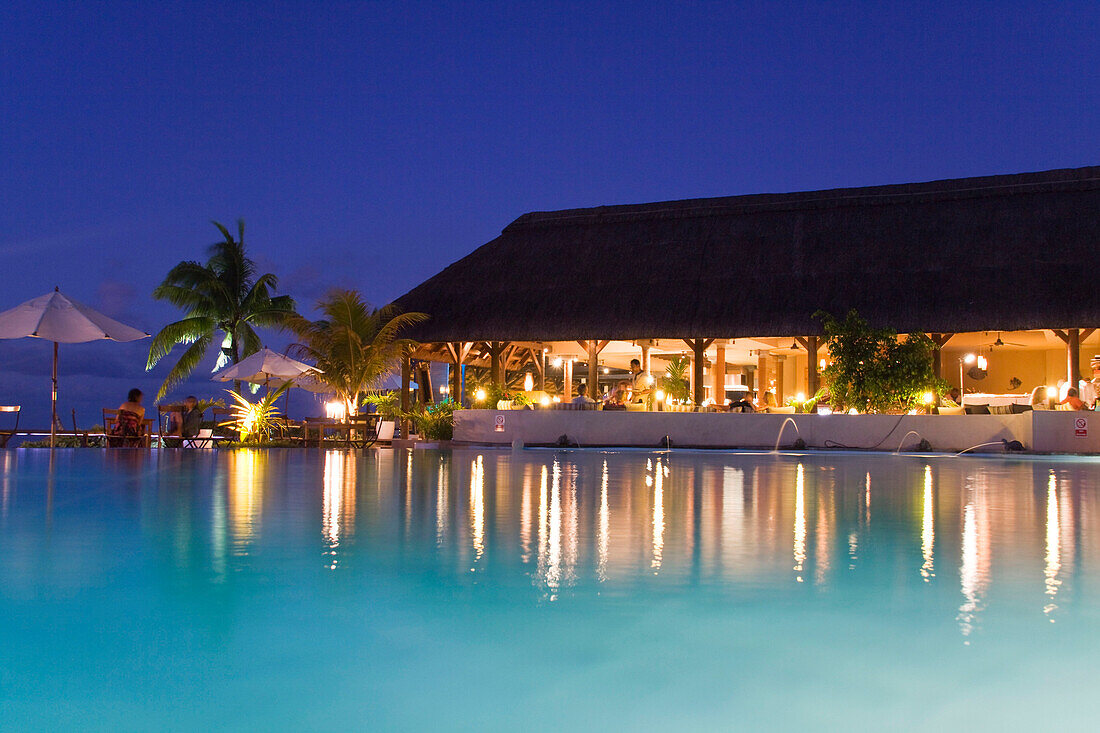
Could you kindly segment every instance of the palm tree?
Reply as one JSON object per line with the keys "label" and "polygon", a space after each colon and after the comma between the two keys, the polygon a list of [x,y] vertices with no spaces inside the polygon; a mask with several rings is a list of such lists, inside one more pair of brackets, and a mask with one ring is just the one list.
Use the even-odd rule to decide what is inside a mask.
{"label": "palm tree", "polygon": [[178,344],[188,345],[160,388],[156,399],[161,400],[168,390],[189,376],[208,352],[216,337],[220,335],[220,350],[214,371],[261,349],[261,341],[254,327],[283,328],[295,313],[295,302],[288,296],[271,296],[277,285],[277,276],[267,273],[257,276],[255,263],[246,255],[244,243],[244,221],[239,219],[237,239],[221,223],[213,222],[225,239],[209,247],[207,262],[185,261],[176,265],[153,292],[153,298],[167,301],[186,311],[186,317],[167,325],[154,337],[150,347],[147,369],[151,369]]}
{"label": "palm tree", "polygon": [[379,388],[383,379],[394,371],[405,351],[414,345],[411,340],[397,338],[404,328],[428,319],[423,313],[401,313],[392,305],[374,309],[354,290],[334,289],[318,302],[317,307],[323,318],[314,322],[298,315],[290,320],[289,326],[302,341],[294,347],[298,355],[315,363],[318,379],[328,385],[347,406],[348,414],[356,414],[361,394]]}

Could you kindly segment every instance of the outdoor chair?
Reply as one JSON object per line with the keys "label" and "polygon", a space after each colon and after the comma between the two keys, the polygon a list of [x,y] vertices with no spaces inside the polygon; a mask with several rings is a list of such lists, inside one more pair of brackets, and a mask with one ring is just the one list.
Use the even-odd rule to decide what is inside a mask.
{"label": "outdoor chair", "polygon": [[0,406],[0,413],[15,413],[15,418],[13,427],[9,429],[5,428],[0,430],[0,448],[5,448],[8,442],[18,431],[19,420],[21,411],[21,406],[16,405],[12,406]]}
{"label": "outdoor chair", "polygon": [[392,443],[395,434],[396,422],[391,420],[381,420],[378,425],[378,430],[376,443]]}
{"label": "outdoor chair", "polygon": [[229,408],[215,407],[211,409],[215,426],[215,430],[220,430],[223,436],[234,439],[239,439],[239,432],[233,427],[234,417],[234,412]]}
{"label": "outdoor chair", "polygon": [[380,418],[379,414],[359,414],[349,417],[347,423],[348,430],[346,442],[349,447],[364,449],[374,444],[378,438],[378,429]]}
{"label": "outdoor chair", "polygon": [[119,420],[119,409],[102,409],[103,417],[103,424],[105,436],[105,443],[107,448],[129,447],[151,447],[153,434],[152,427],[154,420],[150,418],[141,419],[139,429],[139,436],[122,436],[112,435],[112,431],[117,427]]}
{"label": "outdoor chair", "polygon": [[965,409],[960,406],[953,407],[941,406],[937,408],[937,414],[942,415],[961,415],[965,414]]}

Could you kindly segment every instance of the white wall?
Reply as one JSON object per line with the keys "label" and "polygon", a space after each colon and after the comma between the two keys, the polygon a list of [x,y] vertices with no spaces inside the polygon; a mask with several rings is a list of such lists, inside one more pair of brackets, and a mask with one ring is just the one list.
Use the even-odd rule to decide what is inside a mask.
{"label": "white wall", "polygon": [[[1030,449],[1033,444],[1033,415],[1041,415],[1042,429],[1047,432],[1037,449],[1047,451],[1100,452],[1100,438],[1074,441],[1065,437],[1072,434],[1072,414],[1059,412],[1026,413],[1019,415],[974,415],[952,416],[924,415],[790,415],[722,413],[686,413],[543,410],[523,411],[464,410],[456,412],[455,441],[509,445],[515,440],[528,444],[554,444],[562,434],[583,446],[616,446],[657,447],[667,434],[675,446],[719,448],[773,448],[781,428],[789,417],[798,431],[787,425],[781,443],[787,447],[800,435],[809,448],[842,447],[894,451],[903,443],[911,449],[923,436],[936,451],[960,451],[982,443],[1018,440]],[[502,431],[495,430],[497,416],[503,416]],[[1100,416],[1095,429],[1100,431]],[[911,430],[918,434],[906,437]]]}

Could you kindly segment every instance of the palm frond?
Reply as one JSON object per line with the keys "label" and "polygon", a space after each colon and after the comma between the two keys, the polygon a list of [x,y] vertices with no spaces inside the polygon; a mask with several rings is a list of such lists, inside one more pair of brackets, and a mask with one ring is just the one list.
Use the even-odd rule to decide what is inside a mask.
{"label": "palm frond", "polygon": [[185,380],[193,372],[209,349],[213,339],[212,333],[197,339],[186,349],[165,379],[157,394],[157,401],[161,401],[171,388]]}
{"label": "palm frond", "polygon": [[166,325],[152,338],[146,369],[151,369],[178,344],[192,344],[205,337],[213,338],[214,322],[207,317],[190,317]]}

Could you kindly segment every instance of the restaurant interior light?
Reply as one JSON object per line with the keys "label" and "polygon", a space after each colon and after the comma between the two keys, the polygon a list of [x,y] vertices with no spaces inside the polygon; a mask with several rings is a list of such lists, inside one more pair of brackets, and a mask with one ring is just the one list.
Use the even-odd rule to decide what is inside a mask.
{"label": "restaurant interior light", "polygon": [[976,355],[972,353],[968,353],[963,358],[963,362],[966,364],[973,364],[976,360]]}
{"label": "restaurant interior light", "polygon": [[554,368],[560,368],[563,363],[562,357],[555,357],[551,363]]}
{"label": "restaurant interior light", "polygon": [[663,390],[657,390],[654,395],[657,402],[663,402],[666,396]]}
{"label": "restaurant interior light", "polygon": [[533,391],[534,384],[533,375],[529,372],[527,372],[524,379],[524,391],[528,392]]}
{"label": "restaurant interior light", "polygon": [[446,395],[449,391],[449,389],[447,385],[441,385],[439,389],[440,393],[444,395]]}
{"label": "restaurant interior light", "polygon": [[799,392],[796,396],[796,402],[801,403],[805,402],[805,394],[801,392]]}
{"label": "restaurant interior light", "polygon": [[982,370],[986,370],[988,364],[987,359],[983,356],[977,356],[977,364],[978,368]]}
{"label": "restaurant interior light", "polygon": [[551,400],[549,396],[543,395],[540,399],[540,404],[545,407],[551,404]]}
{"label": "restaurant interior light", "polygon": [[475,394],[475,399],[479,402],[483,402],[486,398],[486,391],[482,388],[478,388]]}
{"label": "restaurant interior light", "polygon": [[932,391],[926,391],[922,396],[922,402],[926,405],[930,405],[934,403],[935,397]]}
{"label": "restaurant interior light", "polygon": [[610,369],[607,367],[603,367],[602,372],[602,373],[606,375],[610,373]]}

